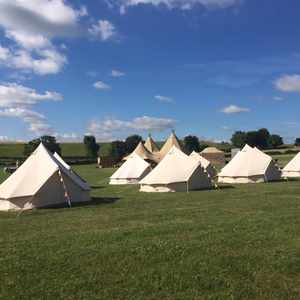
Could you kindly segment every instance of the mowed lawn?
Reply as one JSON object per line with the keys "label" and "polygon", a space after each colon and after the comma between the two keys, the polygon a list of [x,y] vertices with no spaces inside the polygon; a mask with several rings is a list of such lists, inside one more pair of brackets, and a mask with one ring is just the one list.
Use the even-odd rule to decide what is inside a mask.
{"label": "mowed lawn", "polygon": [[112,169],[101,170],[92,165],[75,167],[77,171],[92,184],[93,204],[68,208],[35,210],[21,213],[0,213],[0,299],[7,299],[165,299],[300,299],[300,181],[222,187],[218,190],[165,194],[147,194],[138,192],[138,187],[130,186],[117,187],[106,185]]}

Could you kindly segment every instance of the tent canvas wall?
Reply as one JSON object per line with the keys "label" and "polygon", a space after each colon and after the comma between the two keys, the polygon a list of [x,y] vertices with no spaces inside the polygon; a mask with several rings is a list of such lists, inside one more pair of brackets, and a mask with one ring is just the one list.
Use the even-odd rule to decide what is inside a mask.
{"label": "tent canvas wall", "polygon": [[140,181],[141,186],[139,191],[148,192],[184,192],[192,190],[208,189],[212,187],[211,179],[202,167],[200,162],[191,158],[185,154],[174,145],[163,159],[154,169],[150,174]]}
{"label": "tent canvas wall", "polygon": [[56,152],[55,152],[53,156],[63,165],[66,169],[71,170],[71,166],[66,163],[60,155]]}
{"label": "tent canvas wall", "polygon": [[246,145],[241,151],[237,153],[235,157],[224,167],[218,175],[218,182],[223,183],[255,183],[272,181],[281,179],[281,172],[271,157],[267,155],[258,149]]}
{"label": "tent canvas wall", "polygon": [[291,178],[300,177],[300,152],[283,168],[282,172],[282,176],[285,178]]}
{"label": "tent canvas wall", "polygon": [[209,175],[212,179],[213,178],[216,176],[217,172],[213,165],[208,160],[201,156],[202,155],[194,151],[190,154],[190,157],[194,159],[199,161],[204,169]]}
{"label": "tent canvas wall", "polygon": [[82,178],[72,169],[70,165],[67,164],[59,154],[55,152],[53,156],[54,156],[54,158],[68,170],[71,172],[72,172],[72,174],[76,176],[78,180],[82,181],[84,184],[88,186],[87,182]]}
{"label": "tent canvas wall", "polygon": [[[7,179],[0,185],[0,210],[8,211],[9,210],[22,210],[55,205],[68,202],[82,202],[91,200],[89,194],[90,189],[88,185],[63,166],[41,143],[39,146],[21,166]],[[68,197],[65,196],[67,192]]]}
{"label": "tent canvas wall", "polygon": [[110,178],[110,184],[138,184],[138,182],[148,174],[150,173],[151,169],[151,168],[150,164],[145,161],[138,155],[134,153],[133,154]]}

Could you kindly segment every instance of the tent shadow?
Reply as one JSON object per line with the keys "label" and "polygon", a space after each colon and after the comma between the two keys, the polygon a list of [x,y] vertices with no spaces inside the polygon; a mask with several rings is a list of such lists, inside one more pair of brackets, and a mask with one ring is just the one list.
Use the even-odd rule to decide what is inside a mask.
{"label": "tent shadow", "polygon": [[228,189],[233,189],[236,187],[234,186],[229,184],[227,185],[223,184],[225,185],[221,184],[223,185],[218,185],[216,189],[214,190],[221,190],[225,189],[223,190]]}
{"label": "tent shadow", "polygon": [[[91,197],[91,201],[85,202],[80,202],[72,203],[71,208],[86,207],[91,206],[106,205],[113,204],[121,199],[122,198],[114,197]],[[61,204],[53,205],[42,207],[42,209],[58,209],[67,208],[69,207],[66,202]]]}
{"label": "tent shadow", "polygon": [[87,202],[74,203],[73,202],[72,207],[76,207],[93,206],[104,205],[113,204],[120,200],[122,198],[116,197],[91,197],[91,201]]}
{"label": "tent shadow", "polygon": [[293,178],[291,177],[286,179],[284,178],[280,181],[283,182],[297,182],[298,181],[299,182],[300,181],[300,177],[295,177]]}
{"label": "tent shadow", "polygon": [[269,181],[265,182],[265,184],[272,184],[285,183],[291,181],[298,181],[300,180],[290,179],[287,180],[283,178],[282,179]]}
{"label": "tent shadow", "polygon": [[90,188],[95,190],[102,189],[105,187],[103,186],[98,185],[97,187],[97,185],[93,186],[94,185],[90,186]]}

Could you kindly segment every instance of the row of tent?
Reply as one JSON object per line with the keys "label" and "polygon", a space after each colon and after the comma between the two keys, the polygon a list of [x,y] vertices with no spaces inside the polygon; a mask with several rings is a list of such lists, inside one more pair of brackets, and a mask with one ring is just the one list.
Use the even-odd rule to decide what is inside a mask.
{"label": "row of tent", "polygon": [[54,155],[47,150],[42,143],[38,147],[16,171],[0,185],[0,211],[21,210],[58,205],[65,203],[71,207],[72,203],[90,201],[90,187],[79,175],[75,173],[69,165],[56,153]]}
{"label": "row of tent", "polygon": [[137,148],[140,151],[135,151],[126,158],[126,162],[110,177],[110,184],[140,184],[140,190],[146,192],[155,192],[184,191],[211,188],[214,184],[215,180],[220,183],[238,184],[239,183],[254,183],[274,181],[279,180],[283,177],[287,178],[292,177],[300,177],[300,152],[282,171],[271,157],[255,147],[253,148],[247,145],[240,151],[235,156],[218,174],[212,164],[198,153],[194,152],[189,156],[182,152],[180,148],[176,145],[172,145],[169,151],[153,169],[150,163],[146,161],[145,156],[139,156],[143,147],[141,143]]}
{"label": "row of tent", "polygon": [[[157,164],[163,159],[173,146],[181,150],[181,146],[179,141],[174,131],[173,131],[160,150],[150,135],[148,137],[145,143],[140,142],[134,151],[129,155],[128,155],[122,159],[125,161],[130,158],[134,153],[138,155],[145,160],[152,163]],[[214,147],[207,147],[201,152],[201,156],[212,162],[220,164],[225,163],[225,153],[222,151]]]}
{"label": "row of tent", "polygon": [[[263,182],[278,180],[284,177],[300,177],[300,152],[293,158],[282,171],[278,167],[271,157],[258,149],[246,145],[218,174],[210,162],[198,153],[194,152],[188,156],[181,149],[176,137],[173,133],[160,152],[153,144],[153,151],[145,152],[145,147],[142,143],[136,149],[148,154],[159,153],[156,157],[160,157],[157,164],[153,169],[153,162],[146,156],[141,157],[140,152],[135,151],[127,157],[125,163],[110,177],[110,184],[140,184],[140,190],[147,192],[162,192],[195,190],[212,188],[215,184],[215,178],[222,183],[240,183]],[[22,210],[55,205],[65,203],[69,205],[73,203],[90,201],[90,186],[56,153],[52,154],[41,143],[26,161],[6,180],[0,186],[0,210],[4,211],[13,210]]]}
{"label": "row of tent", "polygon": [[208,161],[196,153],[192,153],[189,157],[174,145],[156,167],[152,169],[151,164],[143,159],[138,154],[134,153],[127,160],[110,178],[110,184],[141,184],[141,191],[149,192],[182,191],[210,188],[213,186],[212,179],[215,173],[214,169]]}
{"label": "row of tent", "polygon": [[155,163],[159,163],[166,155],[173,146],[179,149],[181,149],[180,143],[177,137],[173,131],[172,133],[163,146],[160,150],[149,134],[149,136],[144,145],[141,141],[131,155],[129,155],[123,158],[125,161],[132,157],[133,154],[137,154],[138,155],[145,160],[151,162]]}

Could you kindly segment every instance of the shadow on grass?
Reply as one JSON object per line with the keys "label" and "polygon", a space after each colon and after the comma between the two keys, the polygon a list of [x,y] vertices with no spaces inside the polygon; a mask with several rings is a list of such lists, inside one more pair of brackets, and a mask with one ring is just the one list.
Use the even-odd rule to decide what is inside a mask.
{"label": "shadow on grass", "polygon": [[300,177],[291,177],[289,178],[284,179],[286,178],[284,178],[280,181],[282,182],[299,182],[300,181]]}
{"label": "shadow on grass", "polygon": [[116,197],[91,197],[91,201],[88,202],[76,203],[73,204],[73,207],[88,206],[105,205],[109,204],[113,204],[120,200],[122,198]]}
{"label": "shadow on grass", "polygon": [[232,185],[227,184],[229,185],[218,185],[216,189],[214,190],[222,190],[225,189],[223,190],[228,189],[233,189],[236,187]]}
{"label": "shadow on grass", "polygon": [[296,179],[297,180],[291,179],[287,180],[282,178],[282,179],[277,180],[273,180],[264,182],[261,183],[268,184],[275,184],[282,183],[286,183],[290,181],[299,181]]}
{"label": "shadow on grass", "polygon": [[106,188],[103,186],[98,186],[94,185],[96,186],[90,186],[90,188],[96,190]]}
{"label": "shadow on grass", "polygon": [[[113,204],[121,199],[122,198],[114,197],[91,197],[91,201],[86,202],[82,202],[72,203],[71,208],[84,207],[92,206],[105,205]],[[45,207],[42,208],[44,209],[54,209],[69,208],[68,204],[67,203],[63,203],[61,204],[53,205]]]}

